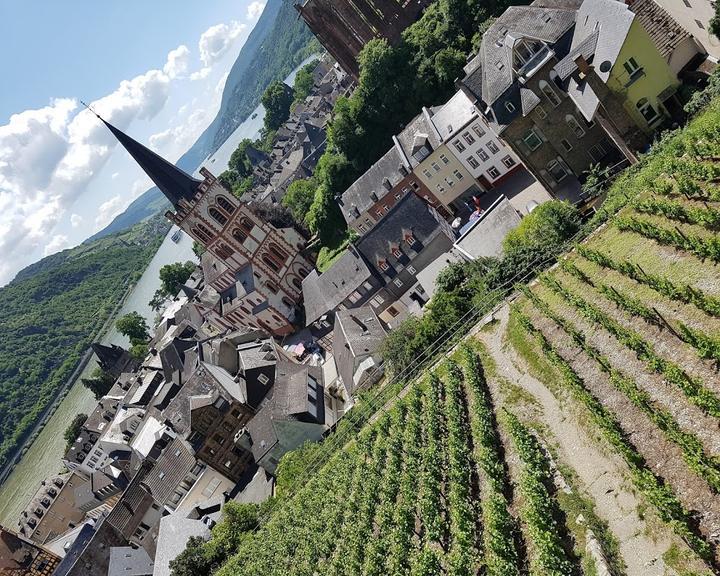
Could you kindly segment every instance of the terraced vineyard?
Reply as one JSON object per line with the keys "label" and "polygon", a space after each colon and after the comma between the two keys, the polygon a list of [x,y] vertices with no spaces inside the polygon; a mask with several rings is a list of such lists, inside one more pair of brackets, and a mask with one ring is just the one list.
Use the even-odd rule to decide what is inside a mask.
{"label": "terraced vineyard", "polygon": [[498,575],[665,575],[714,574],[720,569],[720,336],[720,242],[717,235],[720,209],[720,107],[715,106],[684,131],[663,142],[655,152],[613,186],[606,201],[605,225],[530,286],[519,287],[520,298],[494,312],[494,321],[479,330],[433,372],[408,386],[404,394],[315,472],[299,491],[280,502],[258,531],[243,538],[236,555],[217,572],[222,575]]}

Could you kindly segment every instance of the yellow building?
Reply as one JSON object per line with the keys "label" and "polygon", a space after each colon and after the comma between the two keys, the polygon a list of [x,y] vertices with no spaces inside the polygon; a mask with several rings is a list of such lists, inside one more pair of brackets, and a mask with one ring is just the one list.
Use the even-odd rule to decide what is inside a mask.
{"label": "yellow building", "polygon": [[571,53],[584,53],[591,58],[595,72],[611,91],[620,97],[625,109],[640,129],[649,134],[667,122],[682,117],[682,105],[677,94],[680,83],[676,73],[704,51],[698,42],[653,0],[638,0],[629,6],[616,0],[585,0],[578,12]]}

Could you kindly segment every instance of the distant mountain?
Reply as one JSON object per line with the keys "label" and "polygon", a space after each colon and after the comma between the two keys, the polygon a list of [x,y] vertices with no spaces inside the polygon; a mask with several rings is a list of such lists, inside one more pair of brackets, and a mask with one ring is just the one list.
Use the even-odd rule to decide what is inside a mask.
{"label": "distant mountain", "polygon": [[[175,165],[192,174],[207,156],[215,152],[257,106],[266,87],[275,80],[284,78],[307,57],[320,50],[320,46],[293,6],[295,0],[268,0],[266,7],[242,48],[227,78],[223,92],[220,109],[216,117],[188,151],[179,158]],[[128,228],[170,206],[157,187],[153,187],[135,200],[105,228],[87,240],[93,241]]]}

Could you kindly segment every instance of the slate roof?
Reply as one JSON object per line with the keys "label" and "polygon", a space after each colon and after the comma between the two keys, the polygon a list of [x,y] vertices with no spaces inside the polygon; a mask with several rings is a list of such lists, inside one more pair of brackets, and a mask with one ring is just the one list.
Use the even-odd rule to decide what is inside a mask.
{"label": "slate roof", "polygon": [[523,116],[525,116],[531,112],[540,102],[540,98],[532,90],[525,88],[521,88],[520,93],[521,105]]}
{"label": "slate roof", "polygon": [[411,121],[406,126],[396,137],[406,156],[412,167],[418,166],[418,162],[412,158],[413,149],[418,143],[416,139],[418,136],[426,138],[433,150],[440,146],[441,142],[435,131],[434,127],[424,113],[420,113]]}
{"label": "slate roof", "polygon": [[691,36],[675,19],[653,0],[637,0],[631,4],[630,9],[635,15],[652,40],[661,55],[668,60],[676,48]]}
{"label": "slate roof", "polygon": [[[624,3],[613,0],[585,0],[577,14],[577,23],[574,34],[570,53],[576,52],[597,29],[598,37],[594,52],[593,65],[598,76],[604,83],[608,80],[611,71],[626,39],[635,16]],[[611,64],[606,70],[602,63],[607,61]]]}
{"label": "slate roof", "polygon": [[122,547],[114,547],[110,549],[110,558],[109,563],[108,576],[147,576],[153,574],[153,562],[147,552],[144,548],[134,548],[127,545]]}
{"label": "slate roof", "polygon": [[304,279],[302,283],[306,320],[306,325],[310,325],[323,315],[334,309],[361,285],[372,277],[373,273],[359,253],[351,246],[330,268],[321,274],[315,269]]}
{"label": "slate roof", "polygon": [[210,530],[202,521],[189,519],[175,513],[162,518],[160,522],[153,576],[171,576],[170,561],[175,559],[185,548],[190,537],[197,536],[207,539],[210,537]]}
{"label": "slate roof", "polygon": [[594,31],[575,47],[571,51],[568,55],[557,63],[554,68],[561,80],[565,80],[573,74],[578,69],[575,60],[581,55],[585,60],[590,61],[594,56],[599,36],[599,31]]}
{"label": "slate roof", "polygon": [[334,331],[335,357],[338,371],[348,389],[352,388],[354,369],[354,358],[363,357],[373,354],[377,351],[387,335],[386,331],[371,306],[364,306],[355,309],[341,310],[336,314]]}
{"label": "slate roof", "polygon": [[378,258],[392,259],[390,245],[396,245],[405,253],[408,247],[404,240],[404,235],[409,232],[420,245],[425,245],[441,231],[440,224],[431,213],[426,203],[414,194],[406,194],[372,230],[356,242],[357,249],[377,276],[381,277],[384,273],[379,267]]}
{"label": "slate roof", "polygon": [[190,446],[181,438],[177,436],[163,451],[156,464],[145,478],[145,484],[155,500],[163,504],[167,502],[177,487],[190,472],[196,464],[196,459]]}
{"label": "slate roof", "polygon": [[341,210],[347,222],[353,222],[356,218],[352,212],[355,207],[360,214],[366,211],[377,201],[371,197],[373,192],[377,195],[377,199],[384,197],[389,191],[383,183],[387,178],[391,188],[396,186],[405,176],[400,168],[404,165],[400,153],[394,145],[388,152],[384,155],[347,189],[341,196],[342,200]]}
{"label": "slate roof", "polygon": [[440,134],[443,141],[447,141],[449,139],[474,119],[477,115],[477,110],[473,103],[463,91],[459,91],[443,105],[433,109],[433,113],[431,119],[437,130]]}
{"label": "slate roof", "polygon": [[[574,10],[528,6],[514,6],[507,9],[484,34],[480,50],[482,57],[480,67],[472,75],[482,74],[480,95],[485,103],[492,104],[496,101],[511,87],[515,80],[512,65],[512,48],[510,40],[526,37],[544,41],[552,47],[575,25],[575,14]],[[476,77],[472,82],[475,87],[479,83]]]}

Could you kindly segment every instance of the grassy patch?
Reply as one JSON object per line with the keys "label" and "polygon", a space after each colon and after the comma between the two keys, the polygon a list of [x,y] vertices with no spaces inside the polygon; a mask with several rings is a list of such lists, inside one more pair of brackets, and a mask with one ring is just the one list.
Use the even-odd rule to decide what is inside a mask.
{"label": "grassy patch", "polygon": [[691,568],[693,561],[693,555],[688,549],[681,549],[678,545],[673,543],[662,556],[664,563],[670,568],[676,571],[679,576],[710,576],[712,573],[708,571],[699,572]]}
{"label": "grassy patch", "polygon": [[330,246],[323,246],[320,250],[317,259],[316,266],[319,272],[324,272],[337,260],[345,253],[350,241],[350,237],[346,235],[336,237],[337,241],[332,243]]}

